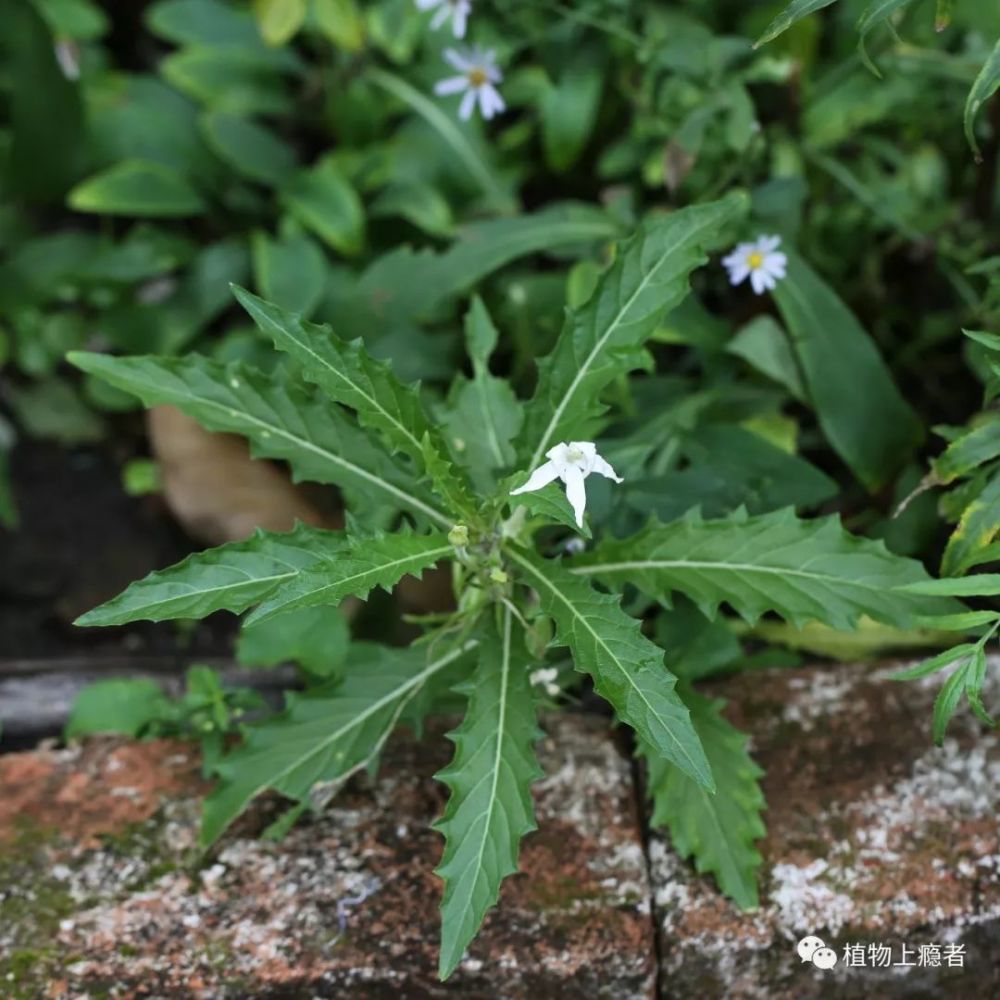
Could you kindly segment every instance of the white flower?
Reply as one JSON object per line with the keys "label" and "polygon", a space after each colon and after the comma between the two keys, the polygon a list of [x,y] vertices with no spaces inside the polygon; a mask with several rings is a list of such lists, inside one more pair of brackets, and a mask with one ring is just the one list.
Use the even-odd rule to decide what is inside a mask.
{"label": "white flower", "polygon": [[586,503],[584,480],[593,471],[619,483],[623,481],[606,461],[598,455],[594,442],[564,442],[556,445],[545,454],[549,461],[533,471],[527,483],[521,487],[511,491],[511,496],[539,490],[558,478],[565,484],[567,497],[574,511],[578,527],[582,527]]}
{"label": "white flower", "polygon": [[439,81],[435,86],[435,92],[439,97],[465,91],[459,110],[460,117],[465,121],[471,117],[477,98],[483,118],[489,120],[496,114],[505,110],[506,106],[495,85],[501,82],[502,76],[497,66],[493,51],[476,49],[464,54],[448,48],[443,55],[461,75]]}
{"label": "white flower", "polygon": [[549,697],[555,698],[561,693],[561,689],[555,682],[558,676],[558,668],[542,668],[532,672],[529,676],[530,684],[534,686],[541,686]]}
{"label": "white flower", "polygon": [[749,275],[754,292],[759,295],[775,287],[778,280],[783,279],[786,273],[787,258],[785,254],[777,250],[782,238],[776,236],[759,236],[755,242],[740,243],[722,262],[728,271],[731,285],[741,284]]}
{"label": "white flower", "polygon": [[431,22],[431,30],[436,30],[451,19],[454,36],[461,39],[465,36],[468,17],[471,12],[472,5],[471,0],[416,0],[417,7],[423,11],[427,11],[439,8]]}

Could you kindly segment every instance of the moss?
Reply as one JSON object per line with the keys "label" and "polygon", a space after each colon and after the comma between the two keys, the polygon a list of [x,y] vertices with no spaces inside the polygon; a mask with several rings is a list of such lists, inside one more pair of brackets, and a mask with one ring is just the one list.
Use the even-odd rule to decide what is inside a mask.
{"label": "moss", "polygon": [[596,888],[586,886],[581,880],[569,875],[550,875],[543,879],[535,880],[531,887],[529,903],[539,910],[544,911],[553,910],[558,911],[570,909],[575,903],[583,901],[601,901],[605,895]]}

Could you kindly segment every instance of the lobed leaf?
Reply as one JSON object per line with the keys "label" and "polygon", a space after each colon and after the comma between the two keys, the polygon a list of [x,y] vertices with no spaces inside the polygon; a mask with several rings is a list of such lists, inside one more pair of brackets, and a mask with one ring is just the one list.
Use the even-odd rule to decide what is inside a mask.
{"label": "lobed leaf", "polygon": [[664,667],[664,652],[642,635],[639,622],[621,610],[619,598],[597,592],[589,584],[570,573],[557,562],[512,549],[507,555],[524,571],[523,581],[537,591],[541,607],[557,624],[557,642],[570,648],[576,669],[592,675],[596,689],[615,709],[617,714],[663,757],[674,763],[702,787],[715,791],[710,767],[687,709],[675,691],[676,677]]}
{"label": "lobed leaf", "polygon": [[761,815],[766,803],[759,782],[764,773],[747,752],[747,736],[731,725],[720,712],[724,702],[710,700],[685,687],[682,692],[684,701],[690,710],[692,723],[705,749],[717,787],[716,795],[709,794],[673,764],[661,758],[645,744],[640,743],[639,752],[647,760],[649,794],[653,805],[651,824],[669,828],[673,847],[682,858],[694,857],[697,872],[714,874],[720,889],[745,910],[758,906],[756,874],[763,860],[753,843],[766,834]]}
{"label": "lobed leaf", "polygon": [[568,565],[571,575],[591,577],[616,588],[630,583],[652,596],[665,600],[673,590],[686,594],[711,618],[724,601],[750,623],[772,611],[799,627],[814,620],[839,629],[851,629],[862,614],[901,628],[912,627],[916,616],[961,610],[951,601],[892,589],[928,580],[921,563],[891,553],[883,543],[845,533],[836,517],[801,521],[788,509],[752,517],[741,511],[726,519],[704,521],[696,512],[669,525],[654,523],[626,540],[609,539]]}
{"label": "lobed leaf", "polygon": [[619,245],[614,263],[601,278],[593,295],[581,308],[570,314],[552,353],[539,361],[538,387],[528,409],[519,444],[528,468],[536,468],[547,450],[559,441],[590,439],[606,407],[598,401],[599,392],[618,376],[637,368],[648,367],[648,356],[643,347],[669,308],[678,304],[689,291],[689,274],[707,261],[706,250],[724,238],[728,226],[746,211],[747,197],[739,192],[715,202],[692,206],[648,222],[630,239]]}
{"label": "lobed leaf", "polygon": [[220,781],[204,803],[201,844],[210,846],[254,797],[268,787],[302,803],[317,782],[340,784],[375,759],[406,706],[428,682],[471,650],[476,644],[473,640],[426,663],[422,647],[403,649],[374,646],[355,647],[347,663],[343,680],[330,688],[303,695],[289,693],[286,711],[279,717],[246,727],[245,743],[224,758],[216,768]]}
{"label": "lobed leaf", "polygon": [[393,451],[403,452],[420,466],[428,467],[427,447],[439,457],[439,462],[431,455],[435,486],[452,507],[467,511],[474,509],[475,504],[462,481],[453,471],[447,446],[423,407],[417,388],[399,381],[387,363],[376,360],[369,354],[360,340],[349,343],[338,338],[328,326],[313,324],[297,315],[265,301],[242,288],[234,287],[234,294],[261,330],[273,340],[277,348],[288,353],[299,362],[306,377],[317,384],[332,400],[355,409],[361,424],[379,433]]}
{"label": "lobed leaf", "polygon": [[331,483],[374,501],[418,514],[441,526],[450,527],[455,520],[437,508],[411,474],[388,458],[368,435],[354,426],[343,413],[294,384],[274,382],[256,370],[234,362],[226,366],[194,354],[179,358],[134,357],[118,358],[72,351],[67,359],[77,367],[139,397],[146,405],[173,404],[210,430],[241,434],[250,440],[254,456],[288,461],[297,480]]}
{"label": "lobed leaf", "polygon": [[435,776],[451,790],[447,809],[435,828],[446,838],[442,858],[436,872],[446,884],[441,906],[442,930],[439,971],[442,980],[451,974],[479,928],[487,911],[496,904],[502,879],[516,871],[521,838],[536,828],[530,785],[542,775],[532,744],[542,735],[536,724],[536,709],[529,679],[529,658],[520,629],[515,629],[510,608],[502,609],[500,626],[489,625],[480,639],[480,660],[474,675],[457,690],[468,695],[468,706],[462,725],[447,737],[456,745],[452,762]]}
{"label": "lobed leaf", "polygon": [[321,558],[329,559],[348,548],[341,532],[327,531],[299,524],[291,533],[279,534],[257,530],[251,538],[193,554],[167,569],[156,571],[133,583],[121,594],[78,618],[75,624],[82,626],[112,626],[140,620],[159,621],[184,618],[197,620],[222,609],[238,614],[262,600]]}
{"label": "lobed leaf", "polygon": [[294,576],[280,583],[267,600],[247,617],[246,625],[258,624],[293,610],[340,603],[345,597],[355,596],[365,599],[375,586],[389,590],[407,574],[417,575],[443,558],[454,555],[454,549],[443,534],[421,535],[398,533],[350,540],[347,544],[327,554],[319,553],[310,565]]}

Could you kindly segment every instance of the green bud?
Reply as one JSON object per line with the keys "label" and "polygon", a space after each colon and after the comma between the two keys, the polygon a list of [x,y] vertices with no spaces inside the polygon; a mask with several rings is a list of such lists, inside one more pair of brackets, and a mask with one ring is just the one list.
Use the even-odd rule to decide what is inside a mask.
{"label": "green bud", "polygon": [[489,577],[492,582],[502,585],[509,582],[509,577],[507,573],[498,567],[493,567],[490,572]]}
{"label": "green bud", "polygon": [[467,547],[469,540],[469,532],[467,526],[461,523],[453,526],[448,535],[449,543],[457,548]]}

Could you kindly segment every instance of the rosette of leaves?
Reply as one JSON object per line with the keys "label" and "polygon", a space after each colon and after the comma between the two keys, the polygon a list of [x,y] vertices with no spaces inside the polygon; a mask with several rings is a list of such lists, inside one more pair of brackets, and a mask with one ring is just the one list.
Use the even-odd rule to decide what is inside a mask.
{"label": "rosette of leaves", "polygon": [[681,593],[711,618],[723,603],[750,622],[769,612],[797,626],[809,620],[848,630],[863,615],[899,627],[953,606],[950,600],[895,589],[928,578],[919,563],[892,554],[880,543],[849,535],[835,519],[802,520],[791,509],[705,520],[695,513],[618,538],[601,534],[585,552],[565,558],[565,541],[576,529],[571,508],[556,484],[513,499],[508,491],[558,441],[600,436],[615,416],[616,388],[652,363],[646,346],[665,316],[689,293],[689,276],[744,218],[747,198],[739,193],[650,219],[620,245],[590,295],[570,309],[552,353],[539,361],[535,395],[523,401],[489,367],[499,334],[480,300],[469,308],[465,332],[472,376],[460,375],[433,412],[419,385],[406,384],[362,346],[238,288],[235,294],[258,326],[291,361],[271,375],[194,356],[169,358],[71,354],[73,364],[152,404],[172,403],[213,430],[245,434],[258,457],[287,461],[297,478],[340,487],[350,514],[345,532],[299,526],[288,534],[265,533],[198,554],[135,583],[119,596],[82,617],[84,626],[199,617],[225,608],[255,625],[391,587],[440,563],[452,563],[456,610],[406,650],[356,642],[324,682],[303,693],[289,693],[284,713],[246,726],[244,741],[217,765],[217,785],[204,804],[203,844],[210,845],[258,792],[273,788],[304,809],[374,762],[398,722],[412,723],[463,696],[466,717],[451,735],[455,756],[439,777],[451,794],[437,829],[443,834],[440,974],[452,973],[517,863],[520,840],[535,827],[531,785],[541,774],[534,750],[543,698],[530,680],[553,646],[564,650],[631,731],[650,769],[655,819],[669,826],[677,847],[745,907],[756,903],[754,841],[762,834],[759,770],[746,755],[745,738],[720,716],[719,707],[666,669],[665,654],[621,603],[624,589],[664,603]]}

